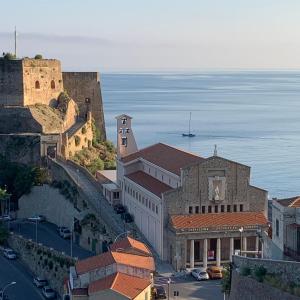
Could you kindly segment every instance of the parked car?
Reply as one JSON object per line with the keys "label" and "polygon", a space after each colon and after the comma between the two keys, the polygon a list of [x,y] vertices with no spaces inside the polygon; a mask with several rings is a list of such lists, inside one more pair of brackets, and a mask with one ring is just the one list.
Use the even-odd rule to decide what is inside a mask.
{"label": "parked car", "polygon": [[56,297],[56,292],[49,286],[44,286],[42,290],[42,292],[43,296],[47,299],[55,299]]}
{"label": "parked car", "polygon": [[119,204],[118,204],[114,206],[114,209],[117,214],[121,214],[126,213],[126,209],[123,205]]}
{"label": "parked car", "polygon": [[128,213],[123,213],[121,216],[121,217],[126,223],[130,223],[134,221],[132,215]]}
{"label": "parked car", "polygon": [[40,288],[48,285],[48,281],[46,279],[39,277],[35,277],[33,281],[36,287]]}
{"label": "parked car", "polygon": [[206,268],[196,268],[198,269],[193,269],[191,273],[191,274],[195,279],[200,280],[208,280],[209,278],[209,276],[206,270]]}
{"label": "parked car", "polygon": [[41,215],[35,215],[33,216],[28,218],[27,220],[31,222],[42,222],[46,221],[46,220],[45,216]]}
{"label": "parked car", "polygon": [[71,231],[67,228],[65,228],[61,230],[60,233],[59,233],[62,238],[67,239],[71,237]]}
{"label": "parked car", "polygon": [[8,259],[13,260],[17,258],[17,256],[16,252],[9,248],[7,248],[3,250],[3,254],[5,258],[6,257]]}
{"label": "parked car", "polygon": [[210,279],[222,279],[223,275],[222,277],[222,268],[215,266],[211,266],[207,268],[207,272],[209,276]]}
{"label": "parked car", "polygon": [[156,299],[167,299],[165,288],[162,286],[154,286],[153,292],[155,300]]}
{"label": "parked car", "polygon": [[9,215],[2,215],[1,217],[0,215],[0,220],[3,221],[11,221],[14,219]]}

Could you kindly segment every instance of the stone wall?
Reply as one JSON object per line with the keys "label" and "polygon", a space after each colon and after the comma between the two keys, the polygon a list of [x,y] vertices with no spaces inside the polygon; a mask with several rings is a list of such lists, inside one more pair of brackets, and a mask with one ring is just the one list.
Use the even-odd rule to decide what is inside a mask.
{"label": "stone wall", "polygon": [[37,103],[49,105],[51,106],[52,102],[56,102],[57,98],[62,91],[63,93],[63,87],[61,67],[60,61],[53,59],[26,59],[26,58],[22,60],[23,66],[24,93],[24,106],[33,105]]}
{"label": "stone wall", "polygon": [[254,279],[244,276],[240,275],[235,271],[232,272],[231,286],[231,290],[229,300],[271,300],[299,300],[300,298],[282,291],[271,286],[261,283]]}
{"label": "stone wall", "polygon": [[23,106],[23,73],[22,60],[9,60],[0,58],[0,105],[12,105]]}
{"label": "stone wall", "polygon": [[49,282],[51,287],[55,289],[59,293],[60,297],[63,293],[63,287],[64,279],[69,277],[69,267],[75,264],[75,260],[68,256],[62,253],[34,242],[26,239],[21,236],[15,234],[11,234],[8,241],[10,247],[18,253],[20,258],[25,265],[37,276],[46,278]]}
{"label": "stone wall", "polygon": [[300,262],[277,260],[259,259],[242,257],[240,256],[233,256],[233,262],[234,266],[239,268],[244,267],[248,267],[252,269],[256,267],[262,266],[266,269],[268,273],[271,273],[279,275],[283,281],[289,283],[293,282],[296,284],[300,284]]}
{"label": "stone wall", "polygon": [[14,162],[22,163],[30,165],[40,165],[41,163],[40,149],[41,145],[41,139],[40,135],[20,134],[11,135],[9,134],[0,134],[0,155],[5,156],[7,160]]}
{"label": "stone wall", "polygon": [[105,123],[104,118],[102,98],[100,84],[100,80],[99,73],[95,72],[63,72],[63,79],[64,87],[67,91],[71,98],[75,100],[79,108],[79,112],[81,117],[85,118],[88,112],[91,110],[92,116],[95,120],[96,125],[102,134],[103,141],[106,139]]}

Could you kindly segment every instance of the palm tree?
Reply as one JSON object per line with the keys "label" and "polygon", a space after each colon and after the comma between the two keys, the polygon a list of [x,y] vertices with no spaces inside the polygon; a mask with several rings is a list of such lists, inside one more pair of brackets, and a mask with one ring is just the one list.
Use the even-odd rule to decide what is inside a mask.
{"label": "palm tree", "polygon": [[9,195],[6,190],[7,189],[2,189],[0,186],[0,215],[4,214],[4,210],[6,202],[9,196]]}

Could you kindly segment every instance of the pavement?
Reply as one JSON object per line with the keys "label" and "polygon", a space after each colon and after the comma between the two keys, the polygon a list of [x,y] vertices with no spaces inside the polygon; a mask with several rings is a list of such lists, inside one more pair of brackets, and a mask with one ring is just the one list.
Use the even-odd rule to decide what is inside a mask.
{"label": "pavement", "polygon": [[33,283],[33,277],[31,273],[24,267],[20,261],[16,260],[8,260],[2,256],[2,252],[0,255],[0,288],[3,288],[5,285],[15,280],[16,284],[7,288],[5,291],[5,295],[8,296],[8,300],[23,300],[27,299],[34,300],[39,300],[44,299],[39,289],[36,288]]}
{"label": "pavement", "polygon": [[[56,225],[47,222],[37,223],[37,242],[42,244],[46,246],[65,253],[65,254],[70,255],[71,253],[71,244],[70,239],[64,239],[58,234]],[[36,224],[31,222],[18,220],[11,223],[11,230],[17,234],[19,234],[28,239],[36,240]],[[73,257],[78,257],[79,259],[83,259],[95,255],[95,254],[89,251],[82,248],[76,244],[73,243]]]}
{"label": "pavement", "polygon": [[[169,295],[170,295],[169,299],[178,300],[188,299],[191,300],[195,299],[200,300],[223,300],[224,297],[221,291],[221,280],[216,280],[198,281],[194,279],[191,275],[187,275],[184,277],[170,277],[171,282],[169,288]],[[163,285],[168,294],[168,277],[163,277],[159,276],[154,278],[155,285]],[[179,296],[174,296],[175,291],[179,293]]]}

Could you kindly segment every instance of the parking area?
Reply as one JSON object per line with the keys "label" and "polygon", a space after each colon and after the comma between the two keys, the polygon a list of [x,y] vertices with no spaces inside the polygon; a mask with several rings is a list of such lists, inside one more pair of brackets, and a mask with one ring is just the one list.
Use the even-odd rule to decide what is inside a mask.
{"label": "parking area", "polygon": [[[224,297],[221,291],[221,280],[212,280],[198,281],[190,275],[186,275],[186,277],[181,277],[177,278],[171,277],[171,282],[169,286],[169,291],[170,299],[177,300],[189,299],[194,300],[192,299],[203,300],[223,300]],[[163,285],[165,289],[166,293],[168,293],[168,277],[155,277],[155,285]],[[179,296],[174,296],[174,292],[178,292]]]}

